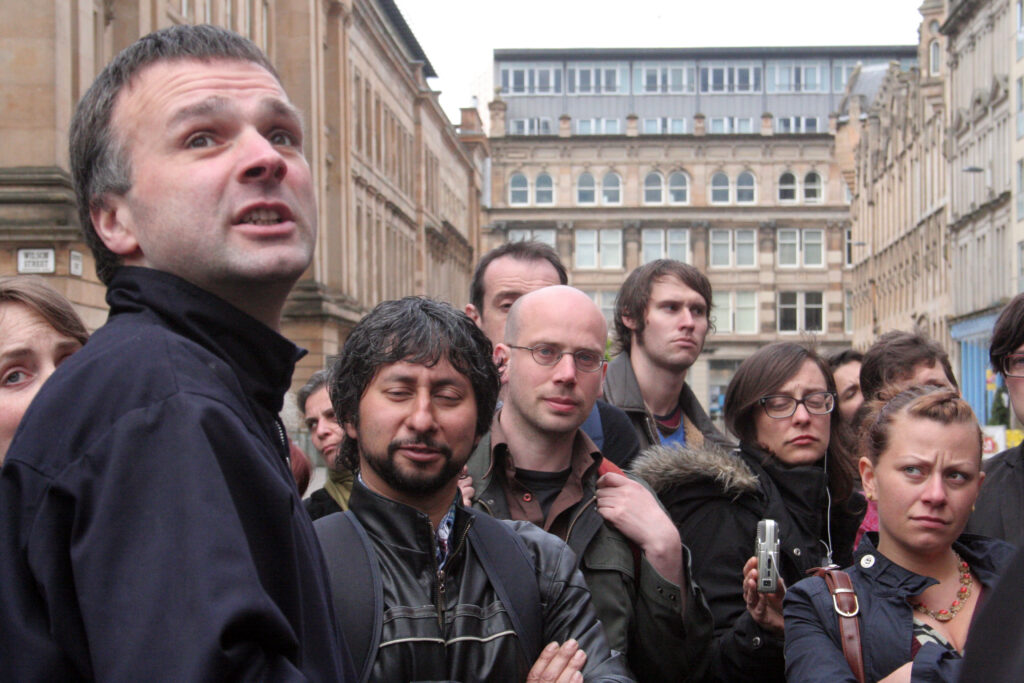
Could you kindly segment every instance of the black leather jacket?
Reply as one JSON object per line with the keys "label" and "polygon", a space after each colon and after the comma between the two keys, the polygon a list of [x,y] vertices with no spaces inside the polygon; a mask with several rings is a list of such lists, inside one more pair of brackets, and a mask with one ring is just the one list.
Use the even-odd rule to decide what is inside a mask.
{"label": "black leather jacket", "polygon": [[[374,493],[358,480],[351,493],[350,508],[366,531],[375,550],[382,575],[384,603],[383,632],[370,679],[376,681],[524,681],[533,662],[525,661],[516,643],[513,625],[466,536],[473,517],[458,505],[451,538],[452,550],[443,572],[437,570],[435,534],[428,516],[412,508]],[[588,656],[584,675],[585,681],[632,682],[622,656],[610,650],[571,550],[560,540],[529,523],[509,522],[532,555],[543,607],[544,643],[575,638]]]}

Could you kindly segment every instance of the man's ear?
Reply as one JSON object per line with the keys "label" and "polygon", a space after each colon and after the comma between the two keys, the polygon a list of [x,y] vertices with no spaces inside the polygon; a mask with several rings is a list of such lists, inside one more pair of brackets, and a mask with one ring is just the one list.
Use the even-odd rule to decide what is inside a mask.
{"label": "man's ear", "polygon": [[501,381],[503,385],[508,383],[508,368],[511,355],[509,347],[505,343],[500,343],[494,346],[492,359],[495,364],[498,368]]}
{"label": "man's ear", "polygon": [[625,326],[632,331],[636,331],[638,327],[635,320],[631,317],[624,315],[622,315],[620,319]]}
{"label": "man's ear", "polygon": [[354,440],[358,440],[358,432],[355,426],[350,422],[344,422],[342,426],[347,437],[348,437]]}
{"label": "man's ear", "polygon": [[478,327],[481,326],[482,318],[479,313],[476,307],[471,303],[465,305],[465,313]]}
{"label": "man's ear", "polygon": [[90,215],[93,226],[99,238],[110,251],[128,260],[136,260],[142,256],[141,251],[134,228],[131,211],[123,197],[107,193],[90,207]]}

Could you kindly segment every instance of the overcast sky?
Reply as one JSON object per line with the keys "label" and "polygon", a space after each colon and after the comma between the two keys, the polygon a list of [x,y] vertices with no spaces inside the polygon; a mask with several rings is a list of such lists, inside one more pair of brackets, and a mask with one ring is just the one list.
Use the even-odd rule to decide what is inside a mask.
{"label": "overcast sky", "polygon": [[395,0],[439,77],[430,81],[433,88],[442,92],[441,102],[453,123],[458,123],[458,108],[471,105],[471,97],[478,94],[483,113],[490,98],[493,49],[515,48],[780,46],[793,45],[894,45],[917,44],[921,0],[860,0],[854,3],[825,0],[507,0]]}

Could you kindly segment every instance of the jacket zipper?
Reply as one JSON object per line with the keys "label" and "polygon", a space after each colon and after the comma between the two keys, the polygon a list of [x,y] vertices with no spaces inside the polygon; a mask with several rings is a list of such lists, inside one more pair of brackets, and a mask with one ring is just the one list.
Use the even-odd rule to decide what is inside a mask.
{"label": "jacket zipper", "polygon": [[[436,605],[439,629],[443,629],[443,599],[445,595],[445,571],[438,567],[436,558],[437,554],[435,548],[434,557],[435,572],[437,579],[437,594]],[[472,517],[468,521],[463,532],[454,550],[448,556],[449,561],[456,556],[461,550],[464,544],[472,523]],[[431,534],[434,535],[434,528],[430,525]],[[436,547],[436,536],[434,543]]]}
{"label": "jacket zipper", "polygon": [[579,508],[570,523],[568,527],[565,539],[567,543],[571,535],[573,527],[578,519],[582,516],[583,512],[592,504],[596,502],[596,495],[595,495]]}

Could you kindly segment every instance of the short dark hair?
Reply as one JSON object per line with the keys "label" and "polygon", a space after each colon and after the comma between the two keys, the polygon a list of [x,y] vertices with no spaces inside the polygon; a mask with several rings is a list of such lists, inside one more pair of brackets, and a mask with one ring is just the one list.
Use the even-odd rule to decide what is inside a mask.
{"label": "short dark hair", "polygon": [[863,363],[864,354],[854,349],[845,349],[829,356],[827,360],[829,367],[833,371],[849,363],[854,362]]}
{"label": "short dark hair", "polygon": [[892,382],[902,380],[912,376],[916,366],[923,364],[933,367],[937,361],[941,365],[948,380],[954,388],[959,389],[947,353],[938,343],[922,332],[892,331],[882,334],[863,356],[860,377],[861,390],[866,403],[873,400],[881,389]]}
{"label": "short dark hair", "polygon": [[[631,353],[631,333],[635,332],[640,339],[645,327],[645,318],[652,288],[655,282],[665,277],[674,277],[703,297],[705,301],[709,323],[709,329],[713,329],[711,322],[711,313],[713,304],[711,284],[706,276],[694,266],[673,259],[659,259],[639,267],[630,273],[620,289],[616,300],[614,322],[619,352]],[[622,320],[626,317],[632,319],[637,327],[632,331]]]}
{"label": "short dark hair", "polygon": [[[480,437],[490,430],[500,386],[497,367],[492,361],[492,346],[485,334],[470,318],[449,304],[421,297],[406,297],[380,303],[355,326],[347,339],[340,355],[331,368],[328,382],[329,392],[338,422],[358,426],[360,400],[381,367],[401,361],[432,366],[444,358],[459,372],[468,378],[473,389],[477,410],[476,436]],[[339,451],[340,462],[354,471],[358,466],[358,444],[345,435]]]}
{"label": "short dark hair", "polygon": [[99,237],[91,220],[91,208],[103,206],[103,196],[108,193],[122,196],[132,187],[132,173],[129,148],[112,127],[113,111],[120,92],[145,68],[155,63],[191,59],[207,62],[217,59],[226,59],[252,62],[264,68],[280,82],[278,75],[267,57],[254,43],[233,32],[211,25],[176,25],[146,35],[119,53],[102,71],[79,102],[71,124],[70,139],[70,163],[84,238],[95,257],[97,276],[106,285],[121,264],[121,258],[109,250]]}
{"label": "short dark hair", "polygon": [[993,370],[998,373],[1004,374],[1003,362],[1006,357],[1014,352],[1024,344],[1024,292],[1015,296],[1000,313],[993,330],[990,346],[990,360]]}
{"label": "short dark hair", "polygon": [[533,241],[512,241],[501,245],[491,250],[481,258],[476,267],[471,281],[469,294],[470,302],[482,318],[484,314],[484,301],[486,294],[483,281],[488,267],[494,260],[506,256],[522,261],[536,261],[545,260],[551,264],[557,272],[560,284],[565,285],[569,282],[567,271],[556,251],[549,245],[541,242]]}
{"label": "short dark hair", "polygon": [[[814,349],[790,342],[776,342],[761,348],[742,362],[727,387],[723,409],[727,428],[743,442],[754,445],[758,442],[754,411],[760,408],[760,398],[774,393],[800,370],[806,361],[811,361],[820,369],[825,379],[827,390],[835,396],[837,392],[835,382],[827,363]],[[837,501],[846,500],[852,492],[854,476],[853,456],[849,450],[850,436],[839,410],[833,409],[830,415],[830,435],[826,458],[830,490]]]}
{"label": "short dark hair", "polygon": [[311,395],[327,384],[329,377],[329,372],[326,368],[313,373],[309,379],[298,391],[296,395],[296,402],[299,409],[304,414],[306,403]]}
{"label": "short dark hair", "polygon": [[51,287],[40,277],[32,275],[21,275],[0,278],[0,306],[4,303],[19,303],[29,308],[61,335],[74,339],[84,346],[90,336],[83,322],[69,301],[62,295]]}

